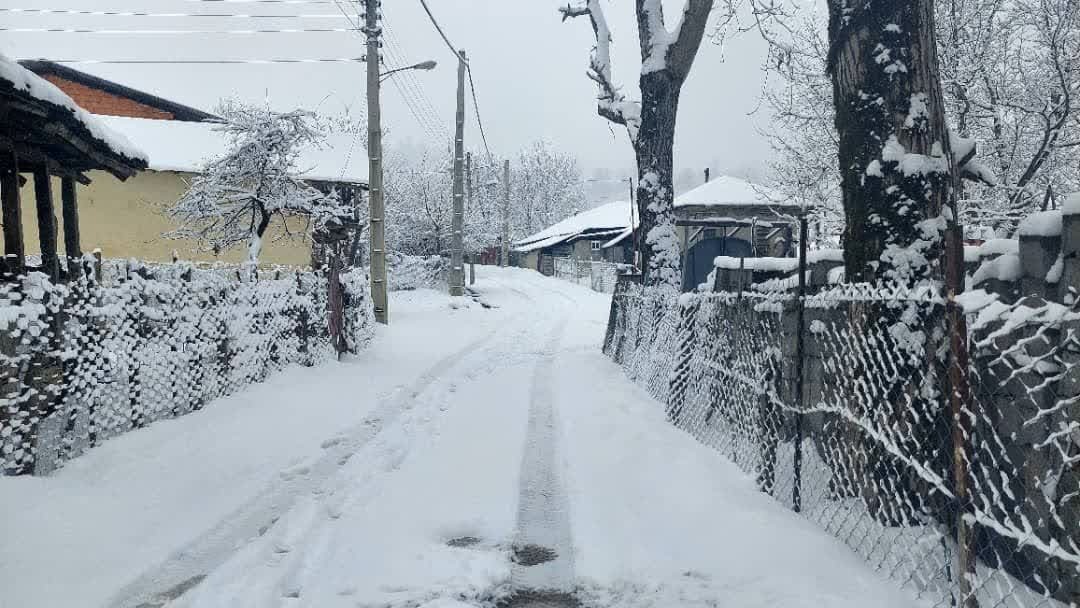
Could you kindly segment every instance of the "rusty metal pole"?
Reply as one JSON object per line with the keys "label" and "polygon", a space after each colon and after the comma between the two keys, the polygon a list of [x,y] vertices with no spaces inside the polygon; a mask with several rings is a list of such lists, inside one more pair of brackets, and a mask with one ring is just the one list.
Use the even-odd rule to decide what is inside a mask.
{"label": "rusty metal pole", "polygon": [[802,502],[801,498],[803,425],[804,397],[805,335],[805,307],[808,233],[808,223],[805,215],[799,215],[800,227],[798,275],[798,289],[796,301],[796,332],[794,381],[795,419],[795,439],[793,465],[794,478],[792,492],[793,511],[801,512]]}
{"label": "rusty metal pole", "polygon": [[951,436],[956,518],[957,561],[959,596],[958,606],[962,608],[979,608],[972,582],[976,574],[977,560],[974,549],[974,532],[967,518],[971,511],[969,480],[970,457],[968,451],[974,440],[972,433],[973,402],[969,376],[970,370],[966,321],[962,305],[956,299],[964,291],[964,266],[962,230],[953,204],[952,217],[945,232],[946,320],[949,331],[948,390],[952,423]]}

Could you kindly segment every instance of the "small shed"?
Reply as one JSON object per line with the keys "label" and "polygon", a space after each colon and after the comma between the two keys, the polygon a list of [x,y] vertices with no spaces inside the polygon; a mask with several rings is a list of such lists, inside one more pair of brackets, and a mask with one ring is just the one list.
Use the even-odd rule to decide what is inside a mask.
{"label": "small shed", "polygon": [[42,256],[40,269],[55,281],[61,278],[57,240],[58,224],[54,209],[51,177],[60,177],[64,236],[64,254],[69,258],[81,257],[76,183],[90,184],[86,172],[102,169],[123,181],[147,167],[147,160],[144,154],[84,110],[56,86],[0,54],[0,201],[2,208],[4,250],[3,271],[8,276],[18,275],[27,268],[19,187],[28,177],[33,180],[37,224]]}
{"label": "small shed", "polygon": [[802,210],[801,204],[759,185],[731,176],[720,176],[676,197],[674,204],[676,221],[683,257],[683,288],[688,291],[701,283],[713,268],[713,260],[720,255],[738,258],[747,257],[786,257],[792,254],[793,236],[797,229],[797,216]]}

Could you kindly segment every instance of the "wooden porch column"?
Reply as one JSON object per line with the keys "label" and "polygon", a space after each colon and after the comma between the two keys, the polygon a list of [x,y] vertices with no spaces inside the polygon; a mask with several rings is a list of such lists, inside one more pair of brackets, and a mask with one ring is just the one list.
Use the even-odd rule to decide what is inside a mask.
{"label": "wooden porch column", "polygon": [[42,262],[42,271],[46,273],[55,284],[59,279],[59,264],[57,252],[57,222],[54,212],[51,179],[46,168],[43,166],[34,170],[34,185],[36,204],[36,211]]}
{"label": "wooden porch column", "polygon": [[81,259],[82,253],[80,239],[80,230],[76,184],[75,179],[66,175],[62,180],[61,196],[65,254],[68,259],[69,273],[73,276],[78,276],[82,269]]}
{"label": "wooden porch column", "polygon": [[4,242],[4,251],[8,266],[8,270],[14,274],[20,274],[25,266],[25,258],[19,186],[18,157],[13,152],[9,157],[10,165],[0,171],[0,203],[2,203],[2,217]]}

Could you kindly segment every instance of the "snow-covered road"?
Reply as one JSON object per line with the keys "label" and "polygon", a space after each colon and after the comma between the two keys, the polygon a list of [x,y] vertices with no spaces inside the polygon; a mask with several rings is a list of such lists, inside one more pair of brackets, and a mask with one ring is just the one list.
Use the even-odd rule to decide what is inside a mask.
{"label": "snow-covered road", "polygon": [[451,309],[447,295],[426,291],[393,294],[391,322],[368,351],[354,361],[288,372],[194,414],[114,439],[47,478],[0,478],[0,608],[26,607],[419,607],[488,606],[526,588],[575,593],[584,606],[895,607],[915,605],[833,539],[755,490],[751,479],[718,455],[665,423],[662,407],[627,380],[599,351],[611,298],[525,270],[482,267],[476,289],[482,302]]}

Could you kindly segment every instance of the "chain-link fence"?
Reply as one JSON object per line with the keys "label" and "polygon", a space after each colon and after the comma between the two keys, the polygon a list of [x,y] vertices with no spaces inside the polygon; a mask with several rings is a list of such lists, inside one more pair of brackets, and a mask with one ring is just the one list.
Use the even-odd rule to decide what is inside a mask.
{"label": "chain-link fence", "polygon": [[604,350],[667,407],[670,421],[756,477],[760,488],[846,542],[874,568],[891,577],[934,606],[1049,607],[1080,606],[1080,311],[1033,297],[1009,305],[985,294],[961,300],[967,311],[931,293],[835,285],[803,297],[781,289],[686,294],[676,300],[623,279],[615,293]]}
{"label": "chain-link fence", "polygon": [[557,257],[553,259],[554,277],[584,286],[601,293],[613,293],[619,273],[631,269],[629,265],[603,261],[581,260],[571,257]]}
{"label": "chain-link fence", "polygon": [[[90,258],[68,263],[70,281],[54,285],[41,273],[32,272],[0,281],[0,474],[47,472],[91,446],[160,419],[182,416],[290,365],[310,365],[365,346],[373,331],[366,271],[356,269],[340,273],[332,289],[329,272],[254,271],[242,267],[201,269],[189,264],[142,265],[136,262],[115,263],[108,282],[100,279],[101,270]],[[339,301],[344,313],[332,314],[331,299]]]}

